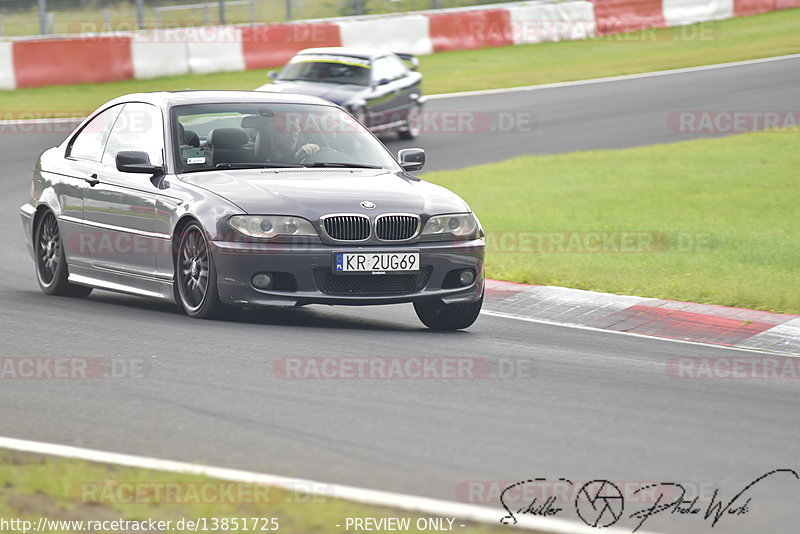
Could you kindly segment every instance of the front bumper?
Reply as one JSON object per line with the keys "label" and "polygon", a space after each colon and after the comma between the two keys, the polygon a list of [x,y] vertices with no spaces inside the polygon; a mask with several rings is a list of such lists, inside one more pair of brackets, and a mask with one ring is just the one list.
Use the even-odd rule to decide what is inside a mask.
{"label": "front bumper", "polygon": [[[312,304],[359,305],[390,304],[423,301],[437,301],[449,304],[474,302],[482,297],[484,284],[484,239],[470,241],[421,243],[405,246],[331,246],[319,244],[298,244],[225,242],[211,241],[211,247],[217,272],[219,295],[223,303],[240,307],[259,306],[288,306]],[[345,294],[339,291],[332,291],[319,281],[322,276],[328,276],[332,269],[334,252],[396,252],[417,250],[420,254],[420,267],[425,271],[416,279],[419,283],[412,289],[364,293],[350,287]],[[292,274],[296,284],[291,290],[257,290],[251,283],[252,276],[261,272]],[[475,281],[468,286],[450,287],[452,279],[445,279],[450,272],[468,268],[475,270]],[[364,276],[369,277],[398,275],[347,275],[341,274],[336,277]]]}
{"label": "front bumper", "polygon": [[22,220],[26,246],[31,257],[34,258],[33,239],[33,230],[32,226],[34,217],[36,210],[31,204],[22,205],[19,212]]}

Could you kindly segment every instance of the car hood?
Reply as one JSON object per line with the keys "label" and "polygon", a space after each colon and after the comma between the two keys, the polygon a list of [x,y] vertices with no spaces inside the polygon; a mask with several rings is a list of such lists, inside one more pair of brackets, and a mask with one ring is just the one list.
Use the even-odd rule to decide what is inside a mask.
{"label": "car hood", "polygon": [[298,82],[288,82],[277,81],[261,87],[257,90],[266,92],[287,93],[299,94],[320,97],[328,100],[338,105],[344,105],[352,98],[365,89],[365,86],[353,85],[346,85],[330,83],[312,82],[296,81]]}
{"label": "car hood", "polygon": [[[470,211],[465,202],[456,195],[444,188],[403,173],[375,169],[293,169],[250,169],[202,172],[180,175],[181,180],[212,192],[232,202],[249,214],[295,215],[314,221],[327,214],[362,213],[370,216],[385,213],[413,213],[424,217],[436,214]],[[361,201],[370,201],[377,206],[369,211],[360,206]]]}

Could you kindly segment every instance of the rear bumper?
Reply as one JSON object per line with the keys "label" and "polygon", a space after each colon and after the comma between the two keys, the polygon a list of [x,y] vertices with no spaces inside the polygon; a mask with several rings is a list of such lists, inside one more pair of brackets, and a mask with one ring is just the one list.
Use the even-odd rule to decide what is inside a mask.
{"label": "rear bumper", "polygon": [[[220,299],[224,303],[240,307],[259,306],[288,306],[312,304],[359,305],[390,304],[423,301],[439,301],[448,304],[475,302],[482,296],[484,284],[484,239],[461,242],[419,243],[410,246],[370,247],[338,247],[322,245],[291,245],[266,243],[210,242],[216,267]],[[362,293],[351,288],[345,293],[320,286],[320,278],[331,275],[334,252],[394,252],[398,251],[420,251],[420,267],[426,272],[417,279],[419,283],[412,290]],[[254,288],[251,282],[253,275],[262,272],[292,274],[296,286],[288,290],[262,290]],[[448,287],[445,278],[450,272],[469,268],[475,271],[475,281],[467,286]],[[338,277],[360,276],[365,277],[389,277],[398,275],[334,275]]]}
{"label": "rear bumper", "polygon": [[33,241],[33,230],[32,226],[34,217],[36,210],[31,204],[22,205],[19,212],[22,220],[26,246],[31,257],[34,258]]}

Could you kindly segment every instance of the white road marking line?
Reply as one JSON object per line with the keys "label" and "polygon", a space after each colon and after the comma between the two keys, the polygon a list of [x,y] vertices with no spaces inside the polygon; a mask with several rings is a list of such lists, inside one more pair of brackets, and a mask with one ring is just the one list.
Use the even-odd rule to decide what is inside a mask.
{"label": "white road marking line", "polygon": [[[475,522],[490,524],[498,524],[505,511],[500,506],[496,508],[390,492],[254,472],[125,454],[5,437],[0,437],[0,448],[122,466],[185,474],[201,475],[221,480],[251,484],[263,484],[314,496],[343,499],[364,504],[387,507],[423,514],[429,514],[441,517],[452,517]],[[574,521],[534,516],[518,516],[516,527],[554,534],[597,534],[597,529]],[[630,534],[630,529],[604,528],[603,534]]]}
{"label": "white road marking line", "polygon": [[631,80],[712,70],[723,68],[742,66],[800,58],[800,54],[763,58],[700,66],[632,74],[581,80],[505,88],[427,95],[427,100],[448,99],[462,97],[499,94],[530,91],[604,83]]}
{"label": "white road marking line", "polygon": [[787,357],[800,358],[798,354],[738,347],[671,338],[620,331],[588,326],[552,321],[544,319],[534,318],[508,313],[482,309],[481,315],[517,320],[536,323],[599,332],[636,337],[645,339],[687,344],[706,347],[707,348],[715,348],[754,353],[762,355],[778,355]]}

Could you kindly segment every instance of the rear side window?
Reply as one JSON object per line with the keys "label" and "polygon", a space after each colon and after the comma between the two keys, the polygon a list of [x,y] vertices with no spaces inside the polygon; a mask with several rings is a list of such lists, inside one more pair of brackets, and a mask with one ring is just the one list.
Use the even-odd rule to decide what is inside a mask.
{"label": "rear side window", "polygon": [[119,115],[108,139],[102,159],[103,164],[115,165],[116,154],[121,151],[142,151],[147,153],[152,164],[160,166],[163,162],[163,123],[160,109],[152,105],[143,103],[127,103]]}
{"label": "rear side window", "polygon": [[83,128],[73,140],[68,150],[67,156],[82,159],[93,161],[100,161],[107,140],[111,130],[123,106],[117,105],[106,110],[95,117],[88,123]]}

